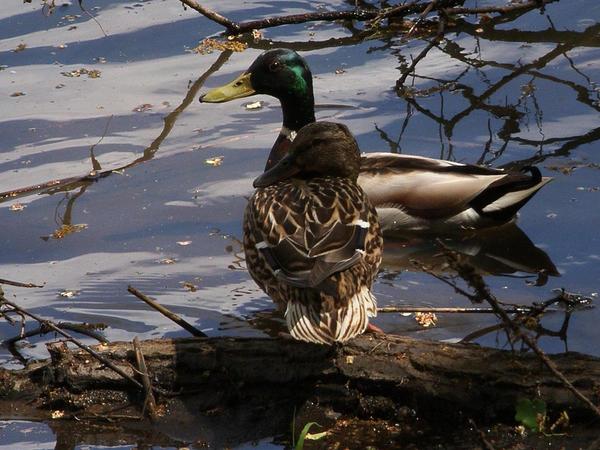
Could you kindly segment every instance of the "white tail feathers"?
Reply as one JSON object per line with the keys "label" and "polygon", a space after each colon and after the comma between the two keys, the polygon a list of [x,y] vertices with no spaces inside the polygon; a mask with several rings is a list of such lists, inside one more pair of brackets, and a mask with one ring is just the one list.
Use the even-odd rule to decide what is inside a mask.
{"label": "white tail feathers", "polygon": [[510,192],[507,193],[495,201],[487,205],[483,208],[483,212],[487,213],[502,210],[510,207],[524,200],[528,199],[546,184],[552,180],[551,178],[545,177],[540,182],[531,188]]}
{"label": "white tail feathers", "polygon": [[322,344],[331,344],[335,342],[344,342],[364,332],[368,324],[369,318],[377,315],[376,299],[367,287],[364,287],[350,299],[347,306],[331,311],[319,311],[317,307],[296,302],[289,301],[285,314],[288,330],[295,339]]}

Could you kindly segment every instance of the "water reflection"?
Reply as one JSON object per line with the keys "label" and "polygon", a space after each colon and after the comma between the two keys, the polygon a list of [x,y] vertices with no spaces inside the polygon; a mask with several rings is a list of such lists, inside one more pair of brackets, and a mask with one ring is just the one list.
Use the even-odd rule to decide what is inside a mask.
{"label": "water reflection", "polygon": [[404,271],[422,271],[422,265],[429,271],[440,275],[454,272],[441,247],[455,252],[465,264],[470,264],[479,275],[507,276],[517,273],[536,274],[535,284],[539,286],[546,284],[548,276],[559,276],[558,270],[546,252],[535,246],[526,234],[515,224],[511,223],[502,227],[455,236],[443,237],[396,233],[386,236],[384,256],[382,264],[386,278],[393,278]]}

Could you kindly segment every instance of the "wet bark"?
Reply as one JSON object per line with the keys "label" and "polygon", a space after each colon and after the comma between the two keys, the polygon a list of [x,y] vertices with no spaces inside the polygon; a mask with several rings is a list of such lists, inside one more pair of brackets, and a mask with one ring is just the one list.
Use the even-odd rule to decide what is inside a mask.
{"label": "wet bark", "polygon": [[[150,380],[158,393],[155,425],[173,431],[184,434],[186,442],[202,438],[200,430],[226,428],[229,442],[237,440],[230,433],[258,433],[257,439],[289,428],[296,407],[296,423],[313,420],[333,426],[340,419],[381,421],[389,425],[410,418],[435,423],[441,421],[450,427],[475,416],[479,425],[503,422],[514,423],[515,404],[519,398],[542,398],[551,412],[567,411],[574,421],[591,419],[592,415],[578,399],[553,377],[535,356],[474,346],[415,340],[397,336],[368,336],[360,337],[342,346],[327,347],[279,339],[201,338],[150,340],[140,342]],[[0,370],[0,415],[4,418],[49,418],[53,411],[80,420],[139,420],[145,393],[83,351],[68,350],[63,342],[49,345],[51,358],[18,371]],[[576,353],[568,353],[550,357],[568,379],[597,405],[600,399],[600,359]],[[127,373],[139,379],[132,342],[119,342],[94,348]],[[210,427],[198,427],[198,421],[210,421]],[[231,430],[232,419],[238,426]]]}
{"label": "wet bark", "polygon": [[[270,387],[292,385],[299,386],[309,383],[339,385],[344,391],[364,394],[377,393],[396,403],[409,404],[415,407],[426,407],[431,401],[444,402],[462,409],[487,410],[491,418],[513,409],[517,397],[542,398],[552,407],[584,413],[584,407],[547,371],[536,357],[528,353],[515,353],[469,345],[449,344],[392,336],[363,336],[343,346],[327,347],[285,340],[224,338],[147,340],[140,343],[154,387],[169,391],[206,390],[226,396],[232,395],[231,387],[244,385]],[[0,399],[5,400],[18,395],[37,395],[56,389],[72,396],[96,390],[137,391],[129,382],[82,351],[68,350],[64,343],[49,344],[52,359],[35,363],[20,371],[1,370],[2,389]],[[567,353],[550,357],[569,380],[589,398],[598,401],[600,394],[600,359],[575,353]],[[119,342],[100,346],[94,348],[131,376],[137,377],[132,342]],[[51,406],[52,400],[42,397],[35,407]]]}

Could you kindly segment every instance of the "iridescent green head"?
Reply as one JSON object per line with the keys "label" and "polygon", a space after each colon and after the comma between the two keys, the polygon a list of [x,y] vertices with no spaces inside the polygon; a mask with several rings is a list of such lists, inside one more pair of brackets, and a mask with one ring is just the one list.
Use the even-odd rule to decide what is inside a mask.
{"label": "iridescent green head", "polygon": [[273,49],[262,53],[244,73],[228,84],[214,89],[199,98],[201,102],[218,103],[257,94],[264,94],[274,96],[282,102],[299,102],[308,99],[313,100],[312,75],[305,60],[295,51],[287,49]]}

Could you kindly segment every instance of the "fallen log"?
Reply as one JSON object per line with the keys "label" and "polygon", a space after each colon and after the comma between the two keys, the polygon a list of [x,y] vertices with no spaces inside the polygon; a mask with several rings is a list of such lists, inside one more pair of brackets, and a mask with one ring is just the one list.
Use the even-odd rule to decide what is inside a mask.
{"label": "fallen log", "polygon": [[[281,339],[217,338],[190,338],[151,340],[139,342],[156,396],[156,419],[149,427],[162,430],[178,442],[208,441],[214,446],[275,435],[289,429],[296,408],[296,423],[301,425],[313,420],[326,427],[350,426],[351,421],[373,421],[371,428],[384,427],[386,439],[401,439],[405,444],[408,429],[413,437],[418,436],[416,422],[434,428],[442,422],[444,430],[473,429],[467,420],[475,418],[478,425],[505,423],[514,424],[515,405],[519,399],[544,399],[550,414],[566,411],[573,421],[589,424],[593,416],[579,400],[555,378],[535,356],[529,353],[515,353],[470,345],[423,341],[397,336],[364,335],[346,344],[329,347]],[[146,420],[140,414],[145,393],[132,383],[84,352],[70,349],[63,342],[49,344],[50,359],[33,363],[18,371],[0,369],[0,416],[4,419],[24,419],[75,418],[79,421],[110,421],[112,432],[116,423],[123,427]],[[596,404],[600,402],[600,359],[576,353],[566,353],[549,357],[577,389]],[[131,342],[98,345],[93,348],[130,376],[141,379],[135,364],[136,356]],[[401,432],[394,428],[408,421],[414,425]],[[420,440],[421,448],[428,447]]]}

